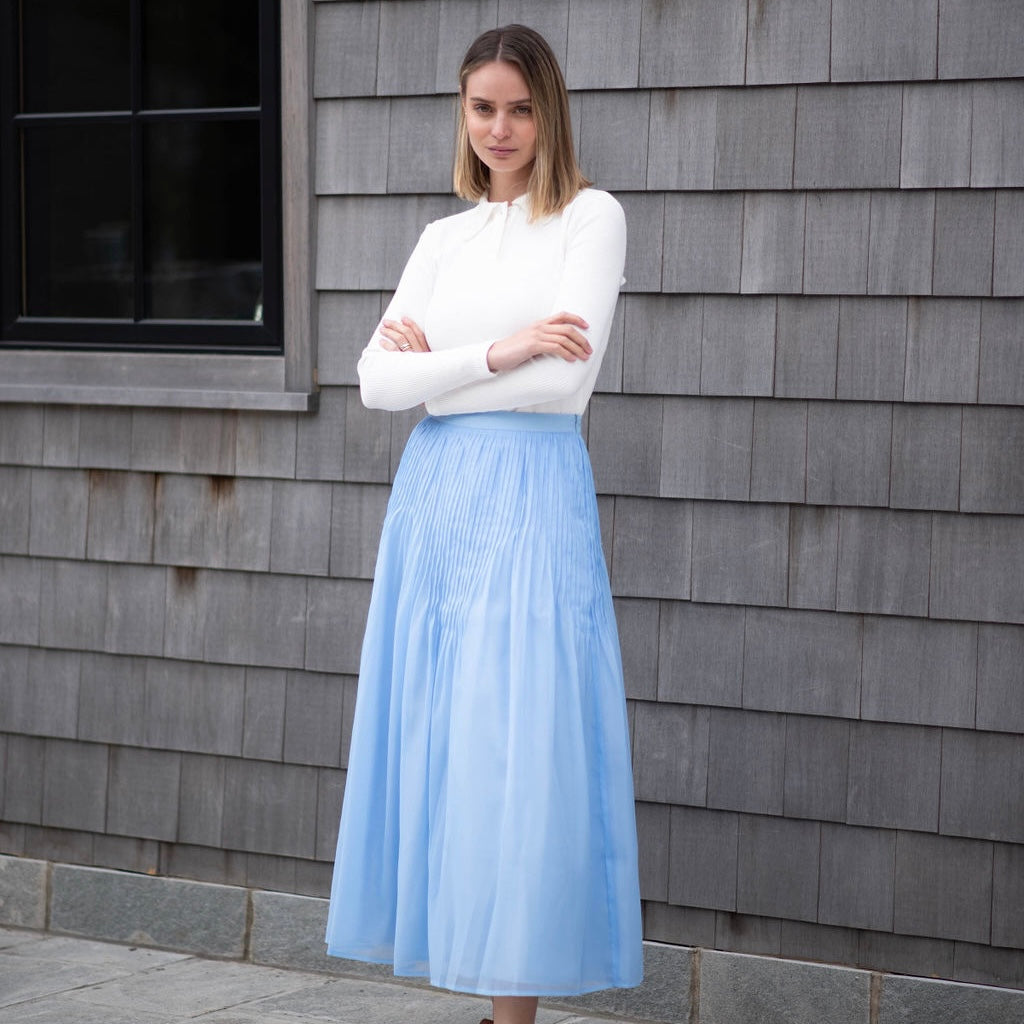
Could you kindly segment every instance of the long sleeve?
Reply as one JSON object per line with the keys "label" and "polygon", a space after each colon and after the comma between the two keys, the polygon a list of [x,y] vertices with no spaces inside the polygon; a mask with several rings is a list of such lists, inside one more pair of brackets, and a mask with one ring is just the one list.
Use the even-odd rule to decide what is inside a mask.
{"label": "long sleeve", "polygon": [[441,394],[430,402],[429,412],[439,414],[532,408],[536,411],[554,411],[546,407],[576,401],[576,411],[581,411],[588,401],[605,352],[624,267],[626,240],[625,216],[619,203],[607,193],[590,189],[569,209],[563,269],[547,315],[563,311],[578,314],[590,325],[584,333],[594,349],[590,359],[569,362],[556,356],[539,356],[511,370],[482,378]]}
{"label": "long sleeve", "polygon": [[[379,325],[362,353],[357,366],[362,402],[369,408],[396,410],[411,408],[460,386],[494,375],[487,364],[488,341],[425,353],[398,352],[382,349]],[[440,252],[440,232],[438,222],[427,225],[407,263],[397,288],[382,319],[398,320],[405,315],[423,325],[435,281]]]}

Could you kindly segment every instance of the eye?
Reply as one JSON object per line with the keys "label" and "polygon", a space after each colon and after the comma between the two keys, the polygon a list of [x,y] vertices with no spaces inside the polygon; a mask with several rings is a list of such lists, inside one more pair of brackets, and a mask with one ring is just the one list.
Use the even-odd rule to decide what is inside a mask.
{"label": "eye", "polygon": [[472,109],[479,114],[485,114],[489,113],[491,109],[488,104],[478,103],[474,104]]}
{"label": "eye", "polygon": [[515,112],[520,115],[525,116],[530,116],[532,112],[532,108],[527,105],[522,105],[515,108]]}

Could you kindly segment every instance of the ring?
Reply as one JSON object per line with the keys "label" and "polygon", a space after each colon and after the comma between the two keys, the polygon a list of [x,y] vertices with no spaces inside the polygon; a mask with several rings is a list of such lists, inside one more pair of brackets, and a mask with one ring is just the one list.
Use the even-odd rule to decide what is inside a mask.
{"label": "ring", "polygon": [[411,345],[408,341],[398,346],[400,351],[407,351],[411,349]]}

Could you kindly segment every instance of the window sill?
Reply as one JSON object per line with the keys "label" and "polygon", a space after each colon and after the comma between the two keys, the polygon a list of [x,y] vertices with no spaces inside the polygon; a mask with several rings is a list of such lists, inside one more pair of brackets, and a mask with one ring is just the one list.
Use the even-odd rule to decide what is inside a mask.
{"label": "window sill", "polygon": [[117,353],[82,353],[31,351],[0,351],[0,403],[34,403],[299,412],[315,412],[318,396],[316,392],[285,389],[285,361],[283,357]]}

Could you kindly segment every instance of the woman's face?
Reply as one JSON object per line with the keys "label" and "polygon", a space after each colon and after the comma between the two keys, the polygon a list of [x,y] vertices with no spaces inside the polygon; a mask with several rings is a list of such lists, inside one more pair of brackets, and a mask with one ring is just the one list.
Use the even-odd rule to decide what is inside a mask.
{"label": "woman's face", "polygon": [[495,61],[479,67],[467,76],[463,104],[469,140],[473,150],[490,172],[490,201],[503,202],[525,193],[536,155],[536,130],[530,93],[522,74],[516,66],[505,62]]}

